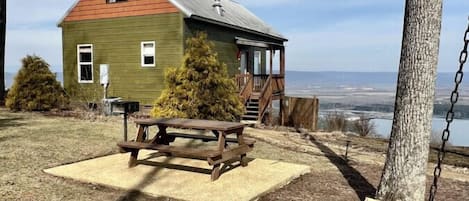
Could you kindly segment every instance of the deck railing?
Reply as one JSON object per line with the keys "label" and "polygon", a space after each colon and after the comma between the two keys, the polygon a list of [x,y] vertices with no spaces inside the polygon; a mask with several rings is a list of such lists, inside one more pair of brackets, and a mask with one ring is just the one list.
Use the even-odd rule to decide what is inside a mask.
{"label": "deck railing", "polygon": [[271,102],[273,97],[272,76],[268,76],[262,89],[259,98],[259,113],[258,120],[261,121],[262,121],[262,117],[263,118],[267,108]]}
{"label": "deck railing", "polygon": [[252,94],[254,86],[253,84],[253,80],[252,76],[248,75],[249,76],[243,76],[238,78],[240,79],[237,79],[238,86],[240,90],[240,95],[241,101],[242,101],[244,105],[249,99]]}
{"label": "deck railing", "polygon": [[272,77],[272,82],[273,94],[276,95],[280,94],[284,94],[285,88],[285,75],[279,74],[273,74]]}
{"label": "deck railing", "polygon": [[260,74],[258,75],[253,75],[254,83],[254,91],[259,92],[261,91],[266,83],[266,82],[269,77],[269,75],[267,74]]}
{"label": "deck railing", "polygon": [[247,83],[248,81],[252,76],[253,75],[247,74],[239,74],[235,76],[235,81],[237,86],[239,90],[242,90]]}
{"label": "deck railing", "polygon": [[[236,75],[235,79],[237,86],[240,91],[248,84],[249,79],[253,79],[252,82],[252,92],[261,92],[265,85],[270,75],[268,74],[253,75],[249,74],[238,74],[240,75]],[[285,89],[285,76],[281,74],[273,74],[271,80],[273,94],[275,95],[283,93]]]}

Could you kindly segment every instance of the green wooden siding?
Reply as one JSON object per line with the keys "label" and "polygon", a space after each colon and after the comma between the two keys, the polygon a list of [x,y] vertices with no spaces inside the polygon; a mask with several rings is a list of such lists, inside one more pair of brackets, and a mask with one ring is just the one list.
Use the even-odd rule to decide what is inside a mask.
{"label": "green wooden siding", "polygon": [[[73,22],[66,22],[62,24],[63,40],[63,58],[64,84],[67,91],[71,94],[79,97],[80,101],[100,101],[103,96],[103,90],[99,82],[99,64],[110,64],[110,84],[107,96],[121,97],[125,99],[139,101],[143,104],[152,104],[164,88],[164,72],[167,67],[179,67],[183,54],[183,15],[178,13],[143,16]],[[94,82],[90,84],[78,84],[77,44],[93,44],[93,76]],[[141,67],[141,45],[142,41],[156,41],[156,67]]]}
{"label": "green wooden siding", "polygon": [[[203,31],[208,34],[208,38],[215,46],[215,50],[218,54],[219,61],[223,62],[228,66],[228,70],[231,75],[239,74],[240,63],[237,58],[237,54],[239,49],[235,41],[235,37],[240,37],[248,39],[255,40],[278,43],[283,43],[283,41],[279,41],[246,32],[241,31],[199,21],[188,19],[184,20],[184,37],[186,38],[191,37],[199,31]],[[266,50],[263,48],[258,48],[246,47],[251,51],[257,50],[262,52],[262,72],[265,73],[266,71]],[[250,59],[250,67],[253,63],[253,59]],[[251,54],[250,57],[254,57]]]}

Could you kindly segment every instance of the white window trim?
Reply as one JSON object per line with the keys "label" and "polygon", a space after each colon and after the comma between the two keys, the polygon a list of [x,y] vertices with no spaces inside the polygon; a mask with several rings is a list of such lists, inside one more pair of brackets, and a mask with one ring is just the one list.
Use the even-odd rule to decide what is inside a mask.
{"label": "white window trim", "polygon": [[[141,42],[141,66],[144,67],[155,67],[156,65],[156,45],[155,41],[145,41]],[[152,44],[153,46],[153,50],[154,50],[153,54],[154,60],[153,59],[153,64],[145,64],[144,61],[144,44]]]}
{"label": "white window trim", "polygon": [[[78,83],[93,83],[94,81],[94,76],[93,69],[94,71],[93,60],[94,62],[93,45],[91,44],[78,44],[77,47],[77,61],[78,79]],[[90,46],[91,48],[91,62],[80,62],[80,48],[83,47],[87,47],[85,46]],[[82,63],[84,65],[91,65],[91,80],[81,80],[81,67]]]}

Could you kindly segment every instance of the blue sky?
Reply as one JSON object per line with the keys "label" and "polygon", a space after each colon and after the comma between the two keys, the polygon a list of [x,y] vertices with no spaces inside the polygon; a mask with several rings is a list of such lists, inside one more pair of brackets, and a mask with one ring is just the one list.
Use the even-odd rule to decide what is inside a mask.
{"label": "blue sky", "polygon": [[[289,39],[287,46],[287,69],[303,71],[372,71],[393,72],[398,70],[399,59],[402,31],[404,0],[253,0],[237,0]],[[7,29],[6,72],[16,72],[20,65],[21,58],[27,54],[34,54],[44,57],[52,66],[52,70],[57,72],[61,70],[62,57],[61,32],[55,25],[75,0],[43,0],[39,1],[23,0],[8,0],[7,16],[8,20]],[[467,25],[469,12],[469,0],[444,0],[443,23],[441,40],[439,72],[452,72],[456,71],[458,57],[462,44],[463,33]]]}

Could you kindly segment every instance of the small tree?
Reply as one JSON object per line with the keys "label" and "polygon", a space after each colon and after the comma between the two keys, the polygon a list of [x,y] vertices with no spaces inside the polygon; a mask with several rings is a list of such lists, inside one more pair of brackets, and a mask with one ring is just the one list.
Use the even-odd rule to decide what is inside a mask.
{"label": "small tree", "polygon": [[6,101],[6,105],[10,110],[17,111],[23,110],[28,111],[46,111],[55,108],[64,108],[69,102],[69,100],[60,84],[56,79],[54,74],[49,69],[49,64],[47,63],[41,58],[37,56],[31,56],[29,55],[22,59],[22,67],[16,76],[13,84],[7,95]]}
{"label": "small tree", "polygon": [[213,44],[207,41],[207,35],[204,33],[199,33],[194,37],[188,39],[184,57],[182,67],[169,69],[166,73],[166,88],[155,102],[151,115],[157,117],[173,117],[199,119],[221,120],[228,121],[235,121],[239,119],[243,112],[243,106],[236,91],[236,86],[234,80],[228,77],[227,66],[218,62],[217,55],[213,50]]}
{"label": "small tree", "polygon": [[325,120],[327,128],[328,132],[337,131],[345,132],[347,128],[348,121],[347,121],[344,113],[334,112],[335,113],[330,113],[325,116]]}
{"label": "small tree", "polygon": [[353,122],[352,127],[353,125],[353,131],[360,135],[360,136],[365,137],[375,133],[375,125],[371,120],[371,119],[363,114],[361,115],[360,115],[359,119]]}

